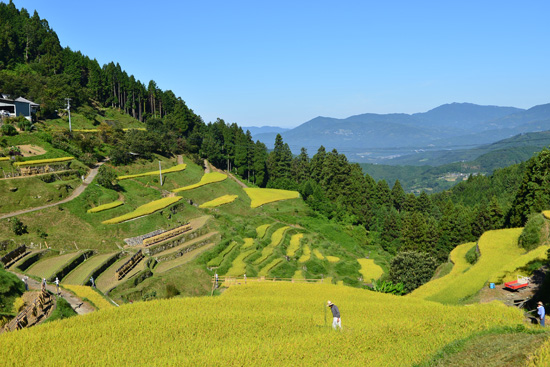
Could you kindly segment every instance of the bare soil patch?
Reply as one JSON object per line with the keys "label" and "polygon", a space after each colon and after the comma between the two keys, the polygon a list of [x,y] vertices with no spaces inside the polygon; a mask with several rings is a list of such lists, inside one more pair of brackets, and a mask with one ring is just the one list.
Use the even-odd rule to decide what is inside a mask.
{"label": "bare soil patch", "polygon": [[45,154],[47,152],[43,148],[38,146],[32,145],[18,145],[17,147],[20,149],[21,153],[24,157],[36,156]]}

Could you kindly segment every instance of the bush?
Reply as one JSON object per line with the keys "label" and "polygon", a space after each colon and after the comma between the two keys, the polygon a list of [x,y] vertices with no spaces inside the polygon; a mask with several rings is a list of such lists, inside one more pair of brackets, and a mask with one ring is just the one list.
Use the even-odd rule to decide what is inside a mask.
{"label": "bush", "polygon": [[473,246],[465,255],[465,258],[468,263],[472,265],[476,263],[478,260],[480,255],[478,251],[477,246]]}
{"label": "bush", "polygon": [[180,294],[180,292],[175,286],[175,285],[170,283],[166,285],[166,298],[171,298],[176,296]]}
{"label": "bush", "polygon": [[408,293],[429,281],[432,277],[437,265],[436,260],[427,253],[410,251],[400,253],[391,261],[389,274],[390,280],[393,284],[403,283],[403,289],[405,293]]}
{"label": "bush", "polygon": [[545,225],[546,221],[542,214],[532,214],[528,219],[526,224],[518,240],[518,245],[528,251],[530,251],[538,247],[545,239],[542,238],[542,230]]}
{"label": "bush", "polygon": [[116,189],[118,186],[117,176],[114,170],[108,166],[104,164],[98,169],[98,173],[96,177],[98,184],[108,189]]}
{"label": "bush", "polygon": [[7,136],[14,136],[18,134],[16,128],[13,126],[8,124],[4,124],[1,129],[2,135]]}
{"label": "bush", "polygon": [[27,225],[23,224],[24,223],[17,218],[15,216],[12,222],[12,230],[14,233],[15,234],[19,236],[25,234],[23,233],[28,233],[27,229]]}
{"label": "bush", "polygon": [[57,305],[55,309],[52,313],[51,316],[45,321],[48,322],[64,319],[74,316],[78,315],[77,314],[72,308],[70,305],[64,298],[58,297],[57,300]]}

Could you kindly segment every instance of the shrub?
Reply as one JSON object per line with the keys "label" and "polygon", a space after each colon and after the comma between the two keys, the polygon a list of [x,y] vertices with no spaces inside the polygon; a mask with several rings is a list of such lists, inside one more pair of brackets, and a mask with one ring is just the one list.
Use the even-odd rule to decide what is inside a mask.
{"label": "shrub", "polygon": [[476,263],[478,260],[480,255],[478,251],[477,246],[473,246],[465,255],[465,258],[468,263],[472,265]]}
{"label": "shrub", "polygon": [[14,218],[12,222],[12,230],[14,233],[15,234],[19,236],[24,234],[29,232],[27,230],[27,225],[23,224],[23,222],[22,221],[15,217]]}
{"label": "shrub", "polygon": [[7,136],[14,136],[18,134],[16,128],[13,126],[8,124],[4,124],[1,129],[2,135]]}
{"label": "shrub", "polygon": [[436,260],[428,254],[419,252],[409,251],[400,253],[391,261],[389,274],[390,280],[394,283],[403,283],[405,293],[408,293],[430,280],[437,266]]}
{"label": "shrub", "polygon": [[116,189],[118,185],[117,176],[113,169],[107,166],[105,164],[99,167],[97,177],[96,177],[98,184],[108,189]]}
{"label": "shrub", "polygon": [[176,288],[174,284],[171,283],[166,285],[166,298],[171,298],[179,295],[180,293],[180,291]]}
{"label": "shrub", "polygon": [[518,245],[528,251],[530,251],[536,248],[541,245],[542,241],[542,230],[546,222],[542,214],[532,214],[528,219],[526,224],[518,240]]}

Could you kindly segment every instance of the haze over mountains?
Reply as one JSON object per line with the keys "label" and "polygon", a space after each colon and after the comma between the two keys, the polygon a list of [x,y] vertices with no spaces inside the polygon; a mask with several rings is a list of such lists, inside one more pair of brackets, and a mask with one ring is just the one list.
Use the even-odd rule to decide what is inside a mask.
{"label": "haze over mountains", "polygon": [[270,148],[273,144],[276,134],[280,132],[284,140],[295,154],[299,153],[301,147],[305,147],[312,156],[322,144],[328,150],[336,149],[347,156],[349,161],[392,164],[402,164],[402,156],[421,154],[426,151],[466,149],[484,144],[488,144],[523,133],[550,130],[550,104],[536,106],[526,110],[513,107],[485,106],[468,103],[452,103],[440,106],[424,113],[406,114],[376,114],[368,113],[341,119],[326,117],[317,117],[293,129],[286,131],[251,131],[254,138],[263,142]]}

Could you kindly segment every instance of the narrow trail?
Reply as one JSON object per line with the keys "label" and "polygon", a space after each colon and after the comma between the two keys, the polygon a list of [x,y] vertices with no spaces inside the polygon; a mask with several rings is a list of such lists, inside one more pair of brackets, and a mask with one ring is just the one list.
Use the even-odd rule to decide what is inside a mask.
{"label": "narrow trail", "polygon": [[105,162],[100,162],[93,168],[83,182],[83,184],[78,187],[66,198],[58,202],[37,207],[33,208],[20,210],[15,212],[0,215],[0,220],[32,212],[48,208],[62,204],[70,201],[74,199],[84,192],[87,187],[93,180],[97,174],[99,167]]}
{"label": "narrow trail", "polygon": [[232,174],[230,173],[217,168],[211,164],[205,159],[204,161],[205,169],[205,173],[209,173],[213,171],[216,172],[222,173],[228,175],[228,177],[234,181],[238,184],[243,188],[248,188],[248,187],[245,183],[241,181]]}
{"label": "narrow trail", "polygon": [[[88,303],[77,297],[72,293],[60,287],[60,296],[68,302],[78,315],[83,315],[95,311],[94,307]],[[29,290],[34,289],[38,290],[42,288],[39,282],[29,277],[28,280]],[[56,288],[55,284],[47,284],[46,289],[56,295]],[[7,270],[16,275],[20,279],[22,279],[24,275],[18,273],[11,270]]]}

